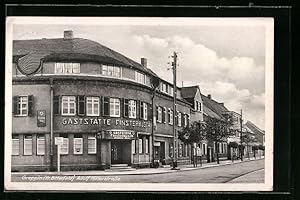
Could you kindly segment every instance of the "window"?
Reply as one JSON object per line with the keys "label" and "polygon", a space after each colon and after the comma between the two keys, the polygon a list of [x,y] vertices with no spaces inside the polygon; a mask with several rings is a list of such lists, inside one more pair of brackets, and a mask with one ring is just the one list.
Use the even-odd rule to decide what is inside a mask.
{"label": "window", "polygon": [[173,149],[173,143],[170,143],[169,146],[169,157],[173,157],[174,154]]}
{"label": "window", "polygon": [[135,71],[135,79],[138,83],[145,84],[146,84],[146,75],[144,75],[144,74],[137,71]]}
{"label": "window", "polygon": [[13,99],[13,114],[19,116],[31,116],[32,114],[33,100],[33,96],[31,95],[27,96],[14,96]]}
{"label": "window", "polygon": [[116,66],[114,66],[102,65],[102,75],[117,77],[121,77],[121,68]]}
{"label": "window", "polygon": [[129,118],[134,118],[135,120],[136,116],[136,101],[134,100],[129,100],[128,105],[128,114]]}
{"label": "window", "polygon": [[184,156],[187,157],[188,155],[188,144],[184,144],[185,149],[184,150]]}
{"label": "window", "polygon": [[162,117],[162,121],[163,123],[167,123],[168,117],[167,112],[167,108],[165,107],[163,108]]}
{"label": "window", "polygon": [[147,103],[143,102],[140,102],[140,119],[147,120],[148,116],[148,108]]}
{"label": "window", "polygon": [[13,135],[12,138],[12,155],[19,155],[19,135]]}
{"label": "window", "polygon": [[100,102],[99,97],[86,97],[86,108],[87,116],[99,116],[99,108]]}
{"label": "window", "polygon": [[172,125],[173,125],[173,112],[170,108],[169,110],[169,124]]}
{"label": "window", "polygon": [[45,136],[43,135],[37,135],[37,145],[36,143],[37,147],[37,155],[45,155]]}
{"label": "window", "polygon": [[120,99],[116,98],[110,98],[109,104],[110,106],[110,116],[113,117],[120,117]]}
{"label": "window", "polygon": [[63,96],[62,99],[62,115],[75,115],[76,110],[75,101],[75,96]]}
{"label": "window", "polygon": [[188,115],[184,114],[184,127],[187,127],[188,123]]}
{"label": "window", "polygon": [[73,150],[74,154],[82,154],[83,152],[83,139],[84,138],[80,137],[76,136],[78,137],[74,137],[73,144]]}
{"label": "window", "polygon": [[88,135],[88,154],[95,154],[96,152],[96,143],[97,145],[96,141],[96,137],[93,133],[93,135]]}
{"label": "window", "polygon": [[198,111],[201,111],[202,110],[202,106],[201,102],[198,102]]}
{"label": "window", "polygon": [[179,147],[178,153],[178,157],[182,157],[183,155],[183,144],[180,144]]}
{"label": "window", "polygon": [[157,106],[157,122],[160,122],[161,124],[162,120],[162,108],[159,106]]}
{"label": "window", "polygon": [[76,74],[80,73],[80,63],[55,63],[55,73],[58,74]]}
{"label": "window", "polygon": [[178,112],[178,126],[181,127],[182,123],[181,125],[182,119],[181,118],[181,114],[182,113]]}
{"label": "window", "polygon": [[136,140],[132,140],[132,144],[131,142],[132,146],[132,154],[135,154],[136,152]]}
{"label": "window", "polygon": [[32,155],[32,135],[24,135],[24,155]]}
{"label": "window", "polygon": [[63,144],[61,146],[60,150],[60,154],[64,155],[69,153],[69,138],[68,137],[64,137],[63,140]]}
{"label": "window", "polygon": [[138,141],[139,143],[139,152],[140,154],[143,153],[143,139],[141,138],[140,137]]}
{"label": "window", "polygon": [[149,138],[146,137],[145,140],[145,153],[148,154],[149,152]]}

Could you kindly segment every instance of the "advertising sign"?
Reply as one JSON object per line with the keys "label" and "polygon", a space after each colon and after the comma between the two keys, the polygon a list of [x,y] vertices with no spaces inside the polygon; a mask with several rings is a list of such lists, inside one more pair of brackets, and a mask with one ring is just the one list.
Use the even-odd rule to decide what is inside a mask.
{"label": "advertising sign", "polygon": [[38,110],[37,113],[37,126],[40,127],[45,127],[46,125],[46,111],[44,110]]}
{"label": "advertising sign", "polygon": [[125,130],[109,130],[107,131],[102,131],[102,132],[97,134],[97,138],[100,139],[136,139],[137,137],[137,133],[135,131]]}

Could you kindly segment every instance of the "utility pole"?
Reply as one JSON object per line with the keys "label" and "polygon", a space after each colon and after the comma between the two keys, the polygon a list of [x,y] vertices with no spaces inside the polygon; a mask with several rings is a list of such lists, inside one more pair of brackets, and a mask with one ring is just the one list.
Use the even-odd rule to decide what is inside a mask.
{"label": "utility pole", "polygon": [[173,57],[172,55],[173,60],[172,64],[173,74],[173,165],[172,169],[179,169],[177,166],[177,142],[176,125],[176,121],[175,123],[176,115],[176,103],[177,91],[176,80],[176,76],[177,58],[177,53],[175,52],[173,52]]}
{"label": "utility pole", "polygon": [[240,153],[241,157],[241,161],[243,161],[243,149],[244,151],[243,146],[243,142],[242,127],[243,120],[242,117],[242,110],[241,108],[241,112],[240,115],[241,113],[240,122],[240,141],[241,145],[240,143],[241,147],[241,151]]}

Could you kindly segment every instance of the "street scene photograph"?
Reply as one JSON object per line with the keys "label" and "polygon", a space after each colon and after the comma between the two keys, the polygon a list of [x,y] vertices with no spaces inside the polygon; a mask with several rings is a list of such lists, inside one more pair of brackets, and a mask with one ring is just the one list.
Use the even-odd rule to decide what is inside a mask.
{"label": "street scene photograph", "polygon": [[272,191],[273,161],[273,69],[274,28],[272,18],[176,18],[76,17],[7,17],[6,49],[5,160],[5,185],[7,190],[118,190],[133,191],[137,190],[184,191],[241,191],[245,190],[262,191]]}

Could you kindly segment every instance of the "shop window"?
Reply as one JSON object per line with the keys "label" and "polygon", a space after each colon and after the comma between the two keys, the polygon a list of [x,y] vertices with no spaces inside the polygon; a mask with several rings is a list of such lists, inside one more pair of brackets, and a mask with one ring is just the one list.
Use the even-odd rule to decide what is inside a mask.
{"label": "shop window", "polygon": [[75,96],[63,96],[62,99],[62,115],[75,115],[76,111],[76,103]]}
{"label": "shop window", "polygon": [[146,137],[145,140],[145,153],[148,154],[149,152],[149,137]]}
{"label": "shop window", "polygon": [[132,140],[132,144],[131,142],[132,148],[132,154],[135,154],[136,152],[136,140]]}
{"label": "shop window", "polygon": [[173,149],[174,151],[173,143],[170,143],[169,146],[169,157],[171,157],[171,159],[174,155]]}
{"label": "shop window", "polygon": [[159,106],[157,106],[157,122],[161,123],[162,121],[162,108]]}
{"label": "shop window", "polygon": [[143,102],[140,102],[140,119],[147,120],[148,116],[147,117],[148,113],[148,107],[147,103]]}
{"label": "shop window", "polygon": [[55,63],[55,74],[76,74],[80,73],[80,63],[57,63],[59,62]]}
{"label": "shop window", "polygon": [[121,77],[121,68],[116,66],[114,66],[102,65],[102,75],[110,76],[115,77]]}
{"label": "shop window", "polygon": [[97,146],[96,140],[97,142],[95,134],[92,135],[88,135],[88,154],[95,154],[96,152],[96,146],[97,148],[96,144]]}
{"label": "shop window", "polygon": [[179,147],[178,152],[178,156],[181,157],[183,156],[183,151],[184,147],[183,149],[183,144],[180,144]]}
{"label": "shop window", "polygon": [[120,117],[120,99],[116,98],[110,98],[109,102],[110,108],[110,116],[113,117]]}
{"label": "shop window", "polygon": [[37,148],[37,155],[45,155],[45,136],[43,135],[37,135],[37,144],[36,142]]}
{"label": "shop window", "polygon": [[32,155],[32,135],[24,135],[24,155]]}
{"label": "shop window", "polygon": [[143,140],[141,136],[140,135],[138,140],[139,146],[139,154],[142,154],[143,152]]}
{"label": "shop window", "polygon": [[32,116],[33,112],[32,113],[33,105],[33,96],[31,95],[27,96],[14,96],[13,99],[13,115],[18,116]]}
{"label": "shop window", "polygon": [[65,155],[69,153],[69,138],[66,136],[64,136],[63,139],[63,144],[61,146],[60,150],[60,154]]}
{"label": "shop window", "polygon": [[74,136],[73,143],[73,153],[76,154],[82,154],[83,152],[83,138],[80,136],[76,136],[75,138]]}
{"label": "shop window", "polygon": [[128,117],[130,118],[134,118],[135,120],[136,116],[136,101],[134,100],[129,100],[128,103]]}
{"label": "shop window", "polygon": [[100,101],[99,97],[86,97],[86,112],[87,116],[99,116],[99,109]]}
{"label": "shop window", "polygon": [[19,139],[19,135],[12,135],[12,155],[19,155],[19,145],[20,147]]}

